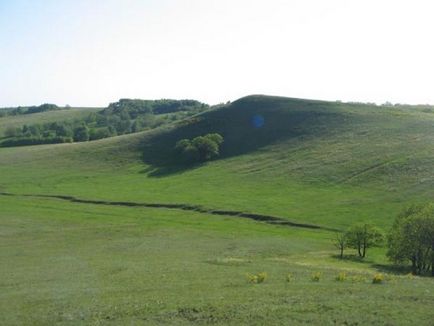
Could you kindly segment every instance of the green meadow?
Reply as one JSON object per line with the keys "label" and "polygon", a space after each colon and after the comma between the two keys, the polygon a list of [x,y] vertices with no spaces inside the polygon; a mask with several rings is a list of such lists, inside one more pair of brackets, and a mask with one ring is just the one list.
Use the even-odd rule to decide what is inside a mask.
{"label": "green meadow", "polygon": [[[409,276],[406,268],[396,268],[385,258],[386,247],[370,249],[365,260],[357,260],[350,249],[345,260],[339,260],[332,241],[336,233],[330,229],[342,230],[357,222],[370,222],[387,232],[399,212],[411,203],[430,201],[434,195],[434,109],[426,106],[405,106],[387,107],[260,96],[249,96],[222,107],[149,131],[82,143],[0,148],[0,325],[144,324],[293,325],[301,324],[374,325],[433,325],[434,279]],[[220,133],[224,139],[219,158],[202,164],[183,164],[173,148],[179,139],[196,137],[208,133]],[[240,213],[272,216],[286,221],[314,226],[318,229],[274,224],[242,217]],[[266,271],[267,279],[262,284],[250,284],[246,275]],[[42,112],[48,121],[56,121],[60,112]],[[373,275],[382,273],[385,279],[382,284],[372,284]],[[8,118],[0,118],[0,129],[11,123]],[[59,196],[70,196],[87,202],[75,202]],[[341,282],[334,279],[343,271],[347,275]],[[320,273],[319,282],[311,281],[313,273]],[[253,123],[258,116],[264,123],[260,126]],[[238,213],[217,215],[215,211]]]}

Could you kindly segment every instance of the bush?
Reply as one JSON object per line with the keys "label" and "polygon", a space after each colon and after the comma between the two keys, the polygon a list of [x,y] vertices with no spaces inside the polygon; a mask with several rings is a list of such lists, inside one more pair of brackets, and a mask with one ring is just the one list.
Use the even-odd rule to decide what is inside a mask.
{"label": "bush", "polygon": [[372,283],[375,284],[379,284],[383,283],[384,279],[384,275],[382,274],[375,274],[372,280]]}
{"label": "bush", "polygon": [[316,273],[312,273],[311,276],[311,281],[315,282],[319,282],[321,278],[322,274],[319,272],[314,272]]}
{"label": "bush", "polygon": [[217,133],[213,133],[202,136],[199,136],[190,140],[191,139],[183,139],[178,141],[175,146],[175,150],[182,155],[183,159],[188,162],[201,161],[206,161],[211,159],[219,155],[219,148],[223,141],[223,137]]}
{"label": "bush", "polygon": [[268,277],[266,272],[260,272],[262,273],[254,274],[247,274],[248,281],[251,283],[256,284],[264,283],[267,278]]}
{"label": "bush", "polygon": [[347,276],[345,272],[341,272],[336,276],[335,280],[339,282],[342,282],[346,280]]}
{"label": "bush", "polygon": [[286,277],[286,281],[289,283],[293,281],[294,281],[294,276],[290,273],[288,273]]}

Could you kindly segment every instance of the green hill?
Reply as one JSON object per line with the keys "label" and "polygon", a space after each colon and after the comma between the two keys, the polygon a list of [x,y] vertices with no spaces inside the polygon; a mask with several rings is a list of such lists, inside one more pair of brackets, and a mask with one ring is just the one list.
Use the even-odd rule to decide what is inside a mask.
{"label": "green hill", "polygon": [[[0,324],[171,324],[182,325],[214,323],[218,325],[311,324],[407,324],[430,325],[433,319],[434,282],[431,278],[404,276],[385,259],[385,248],[371,249],[363,262],[350,255],[344,260],[337,259],[332,241],[335,229],[342,229],[358,221],[369,221],[387,231],[398,212],[409,203],[432,200],[434,193],[434,109],[424,106],[381,106],[305,100],[257,95],[246,97],[229,104],[150,131],[80,143],[0,148],[0,265],[8,267],[0,270]],[[216,132],[224,136],[219,159],[200,164],[183,164],[173,148],[178,140]],[[269,277],[264,284],[248,284],[246,274],[266,271]],[[373,273],[387,273],[384,284],[372,285]],[[336,275],[347,272],[347,281],[335,282]],[[320,273],[320,282],[311,281],[311,273]]]}
{"label": "green hill", "polygon": [[[2,189],[7,191],[71,195],[97,199],[175,203],[201,205],[215,209],[225,209],[275,215],[295,220],[329,226],[345,226],[356,220],[373,220],[381,226],[387,226],[401,208],[408,202],[430,199],[433,195],[434,115],[432,111],[418,107],[384,107],[259,96],[249,96],[217,110],[212,110],[167,127],[147,132],[88,143],[1,150]],[[173,148],[177,140],[205,134],[209,132],[219,132],[225,140],[218,160],[195,166],[180,165]],[[256,116],[262,116],[264,123],[262,127],[254,127],[252,120]],[[22,172],[31,170],[31,175]]]}

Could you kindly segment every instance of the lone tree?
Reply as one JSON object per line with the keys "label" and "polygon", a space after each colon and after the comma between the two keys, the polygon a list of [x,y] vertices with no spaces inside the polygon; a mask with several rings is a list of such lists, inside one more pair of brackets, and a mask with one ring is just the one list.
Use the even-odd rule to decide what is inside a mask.
{"label": "lone tree", "polygon": [[413,274],[418,275],[431,271],[431,275],[434,276],[434,205],[430,204],[413,205],[404,210],[396,219],[392,227],[388,236],[388,249],[387,256],[396,263],[403,263],[410,262]]}
{"label": "lone tree", "polygon": [[356,224],[347,230],[345,234],[348,243],[348,247],[352,248],[357,249],[359,255],[362,259],[366,256],[366,252],[368,248],[377,246],[381,245],[383,239],[383,235],[379,229],[369,224]]}
{"label": "lone tree", "polygon": [[183,156],[185,160],[190,161],[206,161],[211,159],[219,155],[220,146],[223,142],[223,137],[217,133],[213,133],[202,136],[199,136],[190,140],[191,139],[182,139],[176,143],[175,150]]}
{"label": "lone tree", "polygon": [[335,238],[333,239],[335,247],[339,250],[340,254],[340,259],[344,259],[343,258],[344,251],[347,246],[348,238],[347,240],[347,235],[344,233],[336,233]]}

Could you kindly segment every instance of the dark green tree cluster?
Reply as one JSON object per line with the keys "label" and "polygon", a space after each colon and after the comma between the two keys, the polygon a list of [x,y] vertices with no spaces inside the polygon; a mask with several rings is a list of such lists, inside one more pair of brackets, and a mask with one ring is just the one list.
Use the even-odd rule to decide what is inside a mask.
{"label": "dark green tree cluster", "polygon": [[111,114],[119,115],[125,112],[133,119],[134,119],[143,114],[153,114],[155,115],[172,113],[186,111],[198,113],[209,108],[209,106],[203,103],[193,100],[172,100],[168,99],[156,100],[124,99],[120,99],[118,102],[112,103],[105,109],[104,108],[103,113],[113,115]]}
{"label": "dark green tree cluster", "polygon": [[209,160],[219,155],[220,146],[223,142],[223,137],[219,134],[215,133],[211,133],[206,135],[197,137],[192,139],[182,139],[176,143],[175,149],[182,157],[184,161],[191,162],[201,162]]}
{"label": "dark green tree cluster", "polygon": [[[115,103],[110,104],[108,108],[95,113],[91,113],[84,118],[76,120],[42,124],[26,125],[20,128],[8,127],[4,134],[6,140],[0,141],[0,146],[10,146],[29,145],[43,143],[68,142],[73,141],[78,142],[101,139],[113,136],[137,132],[157,127],[192,115],[202,111],[208,108],[208,106],[197,101],[189,100],[159,100],[155,101],[123,99]],[[46,111],[55,109],[54,105],[46,104],[36,108]]]}
{"label": "dark green tree cluster", "polygon": [[35,137],[25,137],[21,138],[7,139],[1,143],[1,146],[5,147],[26,146],[34,145],[47,144],[68,143],[72,142],[72,138],[60,137],[49,137],[45,138]]}
{"label": "dark green tree cluster", "polygon": [[118,135],[132,133],[154,128],[204,111],[210,107],[206,104],[193,100],[151,100],[129,99],[122,99],[117,102],[112,103],[105,109],[95,114],[89,123],[95,123],[98,128],[104,127],[108,128],[110,132]]}
{"label": "dark green tree cluster", "polygon": [[59,110],[65,108],[61,108],[54,104],[50,104],[46,103],[39,106],[35,106],[29,107],[25,113],[26,114],[38,113],[42,112]]}
{"label": "dark green tree cluster", "polygon": [[366,256],[367,249],[373,247],[380,246],[383,242],[384,237],[381,231],[373,225],[365,223],[366,224],[358,224],[354,225],[345,231],[346,232],[336,234],[334,241],[335,246],[336,246],[340,253],[340,258],[343,258],[344,250],[347,248],[351,248],[357,250],[358,256],[361,258],[365,258]]}
{"label": "dark green tree cluster", "polygon": [[43,112],[48,111],[61,110],[67,108],[61,108],[54,104],[50,104],[46,103],[38,106],[22,107],[11,108],[7,108],[0,110],[0,117],[11,116],[13,116],[25,114],[30,114]]}
{"label": "dark green tree cluster", "polygon": [[410,262],[413,274],[418,275],[431,271],[431,275],[434,276],[434,205],[430,204],[423,204],[421,205],[413,205],[406,209],[398,216],[393,225],[388,237],[388,250],[387,254],[390,259],[396,263],[401,264]]}

